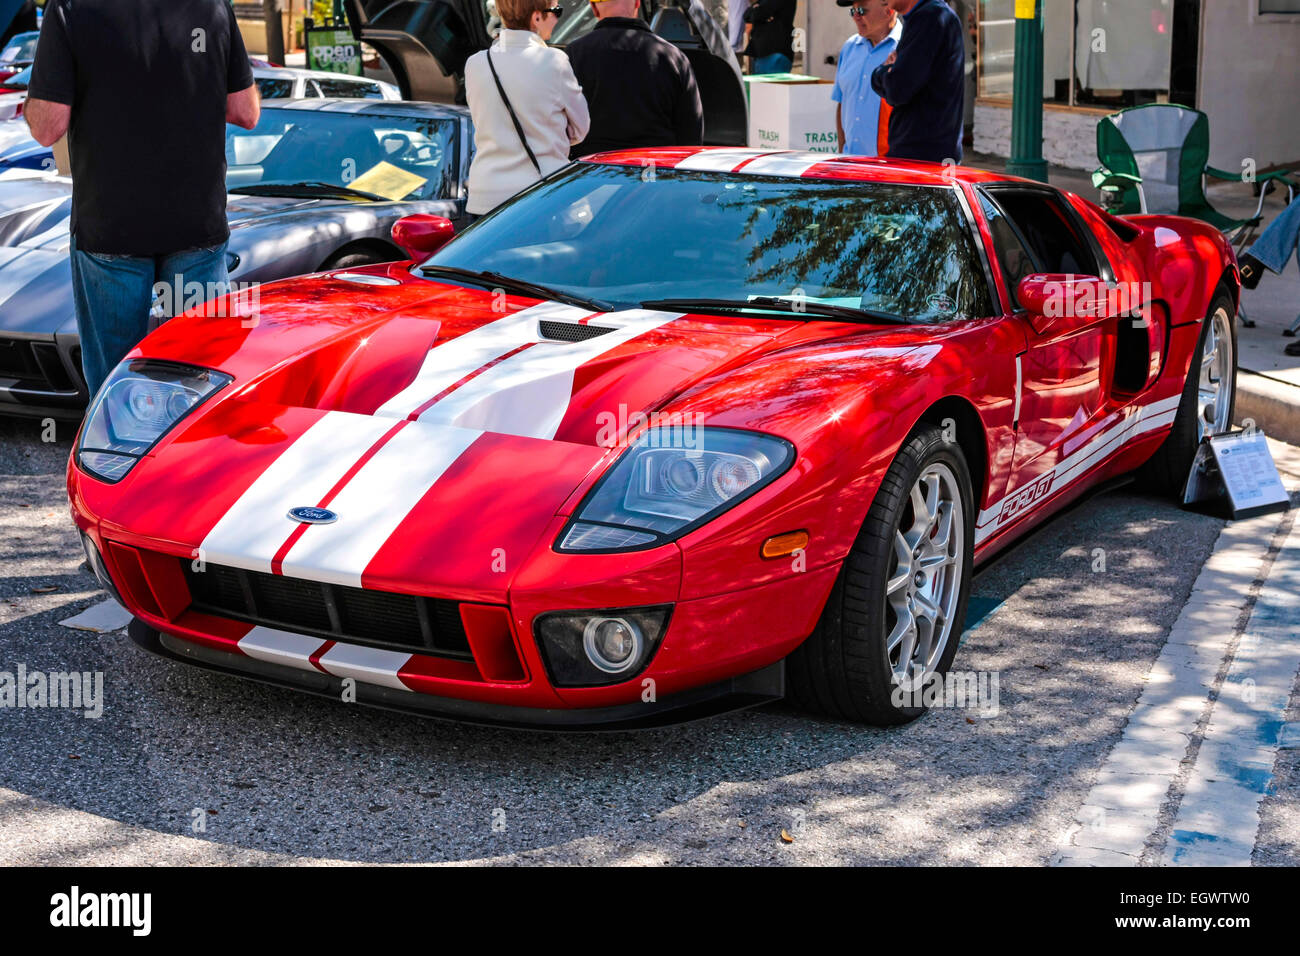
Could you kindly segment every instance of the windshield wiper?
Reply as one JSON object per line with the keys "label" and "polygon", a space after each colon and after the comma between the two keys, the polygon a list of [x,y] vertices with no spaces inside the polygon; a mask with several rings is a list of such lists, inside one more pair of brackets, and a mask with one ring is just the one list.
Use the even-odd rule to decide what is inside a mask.
{"label": "windshield wiper", "polygon": [[588,309],[593,312],[616,312],[616,307],[610,303],[556,289],[526,280],[510,277],[498,272],[473,270],[458,267],[431,264],[421,267],[420,272],[425,276],[444,275],[470,281],[488,288],[499,288],[536,298],[547,299]]}
{"label": "windshield wiper", "polygon": [[335,196],[385,202],[391,201],[386,197],[346,186],[314,181],[312,182],[290,182],[286,183],[268,182],[249,184],[229,189],[229,193],[257,195],[277,195],[295,197]]}
{"label": "windshield wiper", "polygon": [[852,322],[880,324],[911,324],[907,319],[893,314],[846,306],[769,296],[758,296],[746,299],[701,298],[697,299],[686,298],[649,300],[640,303],[642,308],[728,313],[748,311],[760,311],[834,318]]}

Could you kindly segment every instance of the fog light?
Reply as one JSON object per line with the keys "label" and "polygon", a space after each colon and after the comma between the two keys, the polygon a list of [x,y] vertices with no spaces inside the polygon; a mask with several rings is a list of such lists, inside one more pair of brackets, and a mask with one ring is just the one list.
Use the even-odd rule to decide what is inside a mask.
{"label": "fog light", "polygon": [[622,618],[601,618],[591,618],[584,629],[583,644],[587,656],[596,667],[607,673],[616,674],[628,669],[637,659],[643,640],[640,630],[633,624]]}
{"label": "fog light", "polygon": [[644,669],[653,657],[666,629],[671,609],[670,604],[650,607],[553,612],[539,616],[534,623],[534,632],[551,680],[555,686],[597,686],[629,680]]}

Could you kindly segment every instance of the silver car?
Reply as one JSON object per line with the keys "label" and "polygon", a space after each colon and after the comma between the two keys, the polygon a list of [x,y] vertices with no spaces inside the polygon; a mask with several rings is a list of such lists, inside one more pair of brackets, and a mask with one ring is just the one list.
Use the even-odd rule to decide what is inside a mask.
{"label": "silver car", "polygon": [[[396,220],[413,212],[440,215],[462,225],[473,139],[468,111],[462,107],[400,101],[311,99],[265,103],[260,123],[251,131],[228,126],[226,140],[230,279],[243,285],[307,273],[407,258],[390,237]],[[46,177],[0,183],[0,413],[78,418],[89,399],[82,373],[69,261],[69,223],[72,183],[65,177]]]}

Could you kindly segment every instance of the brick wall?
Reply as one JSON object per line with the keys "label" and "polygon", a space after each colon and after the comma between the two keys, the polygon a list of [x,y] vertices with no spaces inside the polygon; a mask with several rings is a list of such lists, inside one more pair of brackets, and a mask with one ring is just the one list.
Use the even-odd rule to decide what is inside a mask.
{"label": "brick wall", "polygon": [[[1098,164],[1096,153],[1096,124],[1102,113],[1046,108],[1043,117],[1043,153],[1048,162],[1066,167],[1087,170],[1095,169]],[[987,102],[977,102],[975,106],[974,135],[974,149],[979,152],[1006,157],[1010,155],[1011,128],[1011,109],[1009,105]]]}

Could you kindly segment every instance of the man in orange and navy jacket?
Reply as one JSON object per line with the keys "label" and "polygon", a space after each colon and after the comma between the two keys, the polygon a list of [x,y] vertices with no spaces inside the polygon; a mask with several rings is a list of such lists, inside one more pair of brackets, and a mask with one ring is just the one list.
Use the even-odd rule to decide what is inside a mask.
{"label": "man in orange and navy jacket", "polygon": [[894,53],[902,33],[902,21],[891,8],[887,0],[836,0],[840,7],[849,7],[856,33],[846,41],[839,55],[832,98],[837,104],[837,127],[840,152],[853,155],[882,156],[888,152],[888,135],[891,107],[871,85],[872,72]]}

